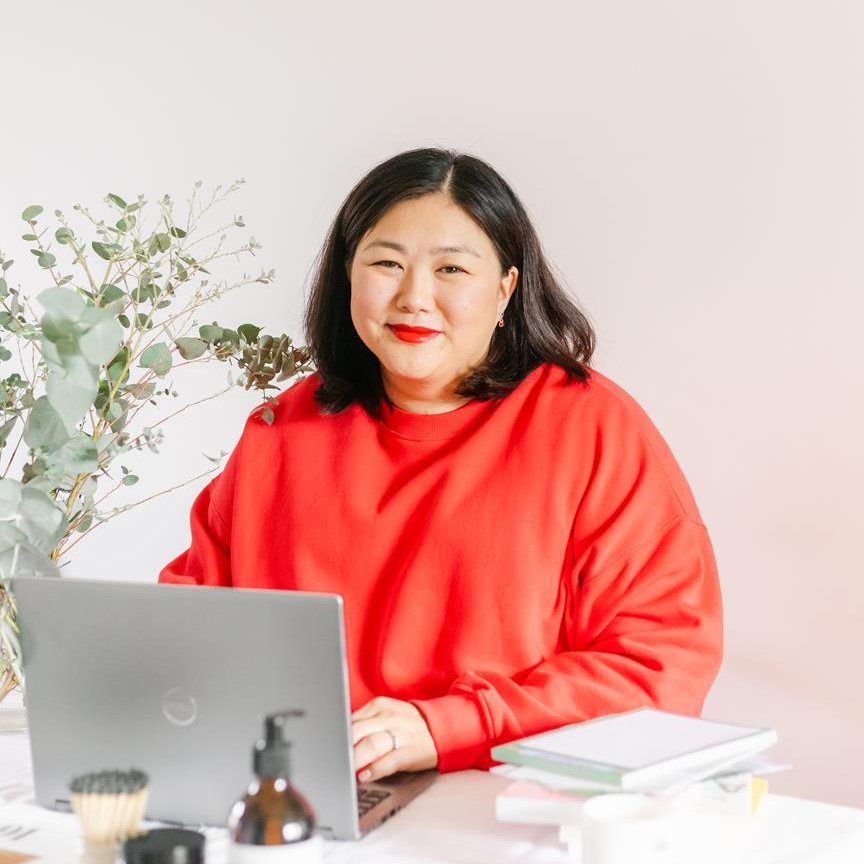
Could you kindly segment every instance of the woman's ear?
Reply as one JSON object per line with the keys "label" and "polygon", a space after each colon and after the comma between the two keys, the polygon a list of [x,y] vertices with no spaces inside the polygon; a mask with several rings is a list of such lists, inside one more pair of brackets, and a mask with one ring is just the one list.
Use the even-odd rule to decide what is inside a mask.
{"label": "woman's ear", "polygon": [[515,266],[511,266],[507,272],[502,278],[499,290],[499,298],[498,309],[499,315],[503,314],[516,287],[518,282],[519,271]]}

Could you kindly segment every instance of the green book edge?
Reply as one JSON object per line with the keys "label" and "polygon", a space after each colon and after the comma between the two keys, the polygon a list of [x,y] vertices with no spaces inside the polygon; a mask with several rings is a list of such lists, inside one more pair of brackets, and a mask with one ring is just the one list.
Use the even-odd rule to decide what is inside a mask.
{"label": "green book edge", "polygon": [[491,756],[497,761],[538,769],[621,787],[622,771],[611,767],[603,767],[595,763],[580,762],[570,757],[563,756],[555,759],[554,755],[511,744],[504,744],[492,747]]}

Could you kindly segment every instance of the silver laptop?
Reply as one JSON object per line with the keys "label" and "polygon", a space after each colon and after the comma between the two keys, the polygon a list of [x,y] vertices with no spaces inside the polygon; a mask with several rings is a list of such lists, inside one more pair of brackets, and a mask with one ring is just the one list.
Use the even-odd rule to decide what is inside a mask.
{"label": "silver laptop", "polygon": [[224,825],[234,801],[244,793],[252,777],[252,748],[263,735],[264,716],[277,711],[300,708],[306,715],[291,722],[292,780],[313,806],[321,833],[336,839],[354,839],[384,821],[435,780],[438,772],[404,773],[376,783],[357,784],[353,762],[349,695],[341,596],[329,594],[39,578],[12,580],[21,632],[26,699],[37,801],[48,808],[69,809],[69,781],[75,776],[99,770],[141,768],[150,776],[149,818],[189,825]]}

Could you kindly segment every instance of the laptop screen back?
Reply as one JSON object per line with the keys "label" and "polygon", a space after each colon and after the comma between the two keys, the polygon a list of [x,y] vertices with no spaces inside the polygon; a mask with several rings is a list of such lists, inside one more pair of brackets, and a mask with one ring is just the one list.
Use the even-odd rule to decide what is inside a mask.
{"label": "laptop screen back", "polygon": [[19,618],[37,801],[46,807],[68,807],[68,782],[76,775],[106,769],[142,768],[151,776],[148,817],[181,823],[224,825],[233,802],[244,793],[252,777],[252,747],[262,735],[265,714],[288,709],[302,709],[306,716],[293,721],[287,733],[292,743],[292,777],[298,789],[311,801],[324,833],[345,838],[358,836],[356,792],[352,762],[349,699],[341,599],[338,595],[43,578],[12,580]]}

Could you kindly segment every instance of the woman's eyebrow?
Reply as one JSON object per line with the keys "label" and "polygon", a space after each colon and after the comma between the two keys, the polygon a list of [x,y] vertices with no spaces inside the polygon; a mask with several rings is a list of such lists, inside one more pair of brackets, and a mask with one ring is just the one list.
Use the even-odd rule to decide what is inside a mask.
{"label": "woman's eyebrow", "polygon": [[[468,247],[462,246],[444,246],[429,250],[430,254],[455,253],[462,253],[471,255],[480,258],[480,254]],[[388,248],[404,253],[406,252],[405,247],[400,244],[391,241],[383,240],[376,240],[365,246],[363,250],[364,251],[376,246]]]}

